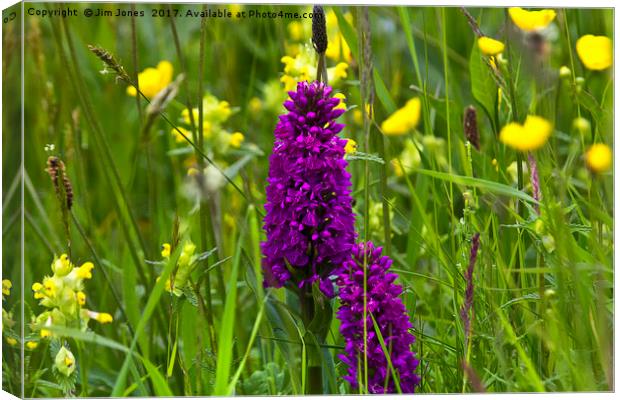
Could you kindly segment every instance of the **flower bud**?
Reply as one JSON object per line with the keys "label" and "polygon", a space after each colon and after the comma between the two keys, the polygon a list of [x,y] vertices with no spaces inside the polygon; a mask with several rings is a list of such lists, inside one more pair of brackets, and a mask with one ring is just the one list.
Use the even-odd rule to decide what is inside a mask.
{"label": "flower bud", "polygon": [[566,66],[562,66],[559,70],[559,74],[560,78],[565,79],[567,79],[571,77],[572,73],[570,69]]}
{"label": "flower bud", "polygon": [[62,374],[68,377],[75,371],[75,358],[73,354],[66,347],[62,346],[55,358],[54,367]]}
{"label": "flower bud", "polygon": [[59,277],[63,277],[70,273],[73,267],[66,254],[63,254],[59,257],[54,259],[52,266],[52,271]]}
{"label": "flower bud", "polygon": [[591,129],[591,125],[590,121],[582,117],[579,117],[574,119],[572,125],[573,129],[580,133],[582,135],[589,133]]}
{"label": "flower bud", "polygon": [[542,237],[542,243],[548,253],[552,253],[555,249],[555,241],[552,235],[546,235]]}
{"label": "flower bud", "polygon": [[540,218],[536,220],[534,227],[535,232],[539,235],[543,235],[545,233],[545,229],[544,222]]}

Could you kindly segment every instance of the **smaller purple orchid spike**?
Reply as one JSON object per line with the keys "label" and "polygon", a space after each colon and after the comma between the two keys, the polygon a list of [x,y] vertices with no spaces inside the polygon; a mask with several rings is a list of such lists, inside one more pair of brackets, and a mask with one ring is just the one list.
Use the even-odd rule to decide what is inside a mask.
{"label": "smaller purple orchid spike", "polygon": [[[373,393],[396,393],[397,389],[393,374],[375,329],[373,317],[380,331],[394,371],[397,375],[400,388],[403,393],[413,393],[420,380],[419,376],[415,374],[419,361],[410,349],[416,338],[408,331],[412,326],[404,306],[400,298],[402,287],[394,283],[399,275],[389,272],[392,261],[389,257],[381,256],[382,248],[369,243],[353,246],[353,258],[345,263],[345,267],[338,277],[339,295],[341,302],[337,315],[341,322],[340,331],[345,339],[345,354],[338,355],[348,366],[348,375],[343,378],[355,388],[359,388],[358,375],[358,365],[364,365],[364,351],[366,355],[368,370],[368,392]],[[364,339],[364,258],[366,258],[366,327],[367,335]]]}

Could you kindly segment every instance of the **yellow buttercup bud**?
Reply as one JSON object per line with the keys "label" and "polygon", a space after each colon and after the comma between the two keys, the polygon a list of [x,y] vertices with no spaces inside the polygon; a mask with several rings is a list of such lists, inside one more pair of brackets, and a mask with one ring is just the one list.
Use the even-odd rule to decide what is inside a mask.
{"label": "yellow buttercup bud", "polygon": [[38,347],[38,343],[36,342],[28,341],[27,343],[26,341],[26,346],[29,350],[33,350],[37,348]]}
{"label": "yellow buttercup bud", "polygon": [[17,340],[11,337],[6,337],[6,341],[9,345],[14,346],[17,344]]}
{"label": "yellow buttercup bud", "polygon": [[579,117],[574,119],[572,124],[573,128],[581,134],[585,134],[589,133],[591,129],[591,125],[590,121],[585,118],[581,117]]}
{"label": "yellow buttercup bud", "polygon": [[561,66],[559,70],[559,76],[562,78],[569,78],[572,74],[571,69],[566,66]]}

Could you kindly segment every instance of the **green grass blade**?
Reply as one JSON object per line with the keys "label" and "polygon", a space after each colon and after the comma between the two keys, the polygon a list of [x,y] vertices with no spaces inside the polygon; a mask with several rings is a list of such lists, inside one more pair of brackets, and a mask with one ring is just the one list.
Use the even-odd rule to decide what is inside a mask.
{"label": "green grass blade", "polygon": [[[116,397],[120,396],[124,392],[129,365],[131,357],[134,352],[137,342],[139,338],[150,319],[164,291],[165,283],[170,276],[173,269],[177,262],[181,249],[177,248],[162,272],[161,277],[154,287],[148,299],[140,320],[136,328],[135,334],[130,347],[130,351],[127,355],[118,376],[113,390],[111,396]],[[157,384],[153,382],[154,386]]]}
{"label": "green grass blade", "polygon": [[228,383],[231,370],[233,353],[233,340],[236,314],[237,292],[237,282],[241,251],[242,239],[241,234],[238,239],[231,272],[229,280],[230,284],[228,289],[222,317],[222,321],[218,338],[217,368],[213,395],[223,396],[230,395]]}
{"label": "green grass blade", "polygon": [[421,169],[417,169],[416,172],[425,175],[438,179],[459,185],[475,187],[484,190],[498,194],[518,198],[533,203],[538,203],[535,199],[529,195],[515,188],[506,185],[491,181],[478,178],[457,175],[436,171]]}

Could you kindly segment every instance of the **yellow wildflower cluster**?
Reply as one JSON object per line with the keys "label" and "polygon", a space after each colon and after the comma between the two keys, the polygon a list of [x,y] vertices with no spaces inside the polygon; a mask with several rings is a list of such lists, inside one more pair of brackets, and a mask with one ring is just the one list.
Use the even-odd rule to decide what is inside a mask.
{"label": "yellow wildflower cluster", "polygon": [[10,295],[10,291],[12,287],[12,283],[10,280],[6,279],[5,279],[3,280],[2,281],[2,297],[3,301],[6,295],[7,297]]}
{"label": "yellow wildflower cluster", "polygon": [[[12,346],[17,345],[18,341],[13,337],[11,328],[14,326],[15,322],[12,317],[13,317],[12,313],[5,310],[3,304],[2,311],[2,334],[5,338],[6,343]],[[12,282],[5,278],[2,282],[2,299],[3,303],[6,297],[10,296],[10,291],[12,287]]]}
{"label": "yellow wildflower cluster", "polygon": [[[328,46],[325,52],[327,58],[336,62],[343,61],[349,64],[352,60],[352,52],[341,32],[335,12],[332,9],[325,14],[328,42]],[[312,35],[311,24],[298,21],[293,21],[287,25],[287,31],[290,39],[293,43],[286,44],[286,49],[289,56],[294,57],[303,51],[305,45],[309,44]],[[342,16],[349,24],[353,25],[353,17],[351,13],[347,12]]]}
{"label": "yellow wildflower cluster", "polygon": [[419,98],[413,98],[408,101],[405,106],[397,110],[384,121],[381,125],[382,134],[393,136],[403,135],[416,128],[420,120],[421,106],[421,102]]}
{"label": "yellow wildflower cluster", "polygon": [[[328,46],[325,53],[326,57],[335,61],[344,60],[349,63],[352,59],[352,53],[340,30],[337,17],[334,11],[332,10],[326,13],[326,23],[328,38]],[[345,20],[352,25],[353,23],[352,13],[348,12],[343,15]]]}
{"label": "yellow wildflower cluster", "polygon": [[[191,241],[186,241],[182,246],[181,254],[179,256],[176,267],[172,274],[172,278],[167,279],[165,285],[165,290],[179,297],[183,294],[183,290],[186,285],[187,284],[191,274],[197,265],[197,261],[198,257],[195,253],[196,247]],[[171,245],[168,243],[163,243],[162,248],[161,255],[166,262],[169,261],[172,249]],[[159,276],[156,281],[159,281]]]}
{"label": "yellow wildflower cluster", "polygon": [[87,330],[89,320],[93,319],[103,324],[112,322],[113,318],[110,314],[92,311],[85,308],[86,300],[84,281],[92,278],[93,262],[86,262],[78,267],[71,262],[65,253],[59,257],[55,257],[51,265],[52,275],[44,277],[43,281],[33,283],[32,288],[35,299],[39,300],[39,304],[47,309],[36,317],[32,325],[33,329],[39,332],[41,338],[54,336],[48,327],[55,326],[75,328]]}
{"label": "yellow wildflower cluster", "polygon": [[500,141],[509,146],[515,149],[523,152],[536,150],[541,147],[546,143],[552,132],[552,124],[540,116],[528,115],[523,125],[516,122],[512,122],[503,127],[500,133]]}
{"label": "yellow wildflower cluster", "polygon": [[[237,111],[230,106],[229,102],[220,100],[208,92],[203,98],[203,124],[202,135],[212,145],[214,150],[224,152],[230,148],[240,148],[246,137],[240,132],[230,132],[223,128],[223,124]],[[181,142],[185,141],[184,136],[193,141],[191,127],[199,128],[199,108],[193,108],[190,115],[190,109],[184,109],[181,114],[181,121],[186,127],[178,127],[179,131],[173,128],[172,132],[177,142]],[[181,131],[183,135],[178,132]]]}
{"label": "yellow wildflower cluster", "polygon": [[521,29],[528,32],[546,28],[556,17],[556,12],[553,10],[547,9],[535,11],[529,11],[519,7],[511,7],[508,11],[513,23]]}
{"label": "yellow wildflower cluster", "polygon": [[[308,46],[304,46],[295,57],[287,55],[281,58],[281,61],[284,65],[284,73],[280,80],[284,85],[285,91],[291,91],[295,89],[298,82],[305,81],[312,81],[316,79],[317,75],[317,64],[315,52]],[[336,66],[327,68],[328,82],[331,86],[338,86],[348,75],[347,71],[350,66],[344,62],[339,62]]]}
{"label": "yellow wildflower cluster", "polygon": [[[171,83],[173,75],[173,66],[169,61],[163,60],[154,68],[150,67],[146,69],[138,74],[138,83],[139,89],[147,98],[151,99],[157,95],[161,90]],[[133,86],[129,86],[127,89],[127,94],[134,97],[137,95],[137,89]]]}

